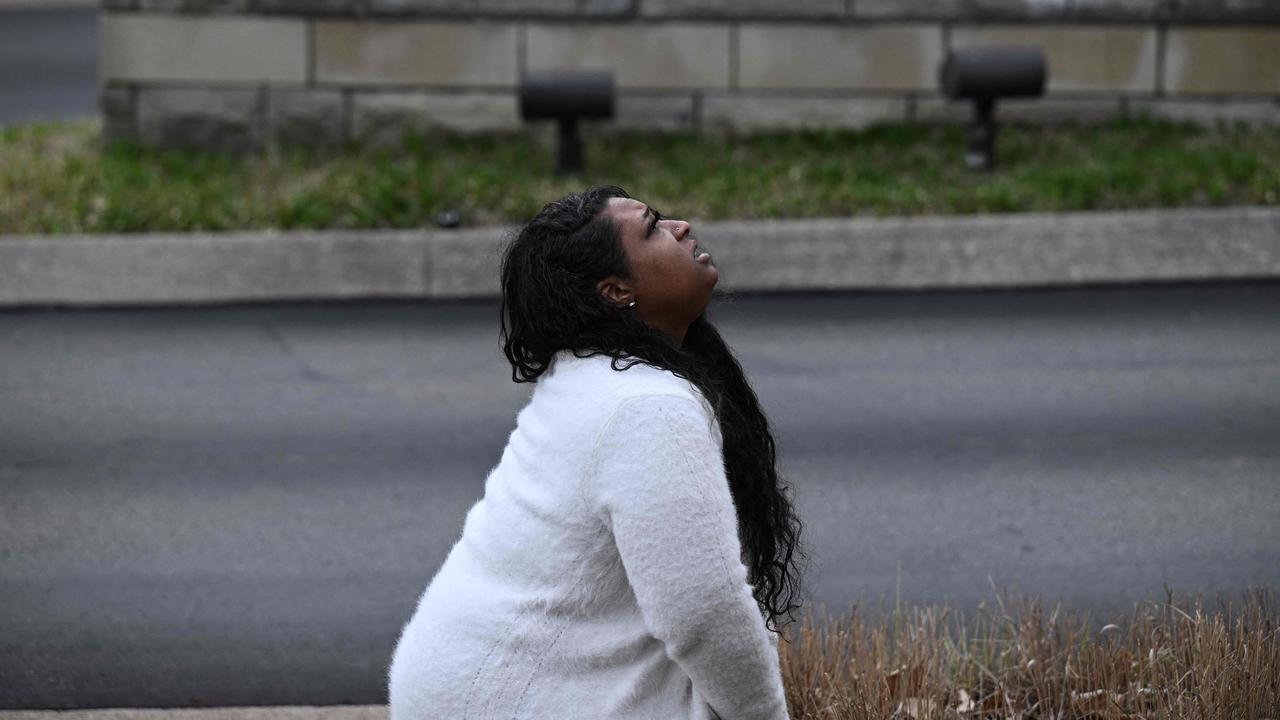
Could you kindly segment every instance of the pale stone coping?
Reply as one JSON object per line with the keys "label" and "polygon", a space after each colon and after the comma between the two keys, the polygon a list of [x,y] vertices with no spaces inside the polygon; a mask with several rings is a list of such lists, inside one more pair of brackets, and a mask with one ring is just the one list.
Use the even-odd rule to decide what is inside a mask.
{"label": "pale stone coping", "polygon": [[[721,272],[720,289],[737,292],[958,289],[1280,278],[1280,208],[1247,207],[915,217],[695,222],[695,232]],[[376,298],[497,298],[501,255],[513,226],[451,230],[259,232],[90,236],[19,236],[0,238],[0,306],[193,304],[250,301]]]}
{"label": "pale stone coping", "polygon": [[[115,81],[308,82],[339,84],[515,86],[522,48],[528,68],[614,66],[620,87],[713,89],[730,87],[735,76],[741,88],[932,89],[944,50],[942,26],[936,23],[882,24],[863,26],[783,25],[671,22],[654,25],[620,23],[566,24],[459,21],[304,20],[296,18],[113,12],[103,14],[103,77]],[[949,45],[958,48],[990,44],[1033,43],[1045,47],[1049,64],[1049,93],[1066,90],[1156,91],[1158,33],[1153,27],[1030,25],[986,25],[953,27]],[[1270,70],[1280,58],[1280,31],[1262,29],[1202,28],[1169,30],[1164,85],[1171,92],[1280,92],[1280,76]],[[729,51],[734,31],[739,39],[737,53]],[[308,32],[312,40],[314,60],[308,58]],[[527,36],[523,45],[517,40],[522,27]],[[617,57],[633,59],[619,66]]]}
{"label": "pale stone coping", "polygon": [[[854,0],[674,0],[257,0],[219,3],[218,11],[275,13],[284,12],[303,16],[524,17],[565,17],[635,19],[663,19],[670,18],[786,22],[818,19],[839,22],[922,19],[958,22],[1006,21],[1099,22],[1136,22],[1188,24],[1229,22],[1242,25],[1280,21],[1280,7],[1265,0],[1180,0],[1176,3],[1147,0]],[[104,6],[123,9],[171,4],[177,12],[203,12],[206,4],[168,0],[100,0]],[[41,0],[0,0],[4,2],[37,2]]]}
{"label": "pale stone coping", "polygon": [[350,706],[295,706],[192,708],[124,708],[65,710],[0,710],[0,720],[387,720],[389,713],[388,705],[354,705]]}
{"label": "pale stone coping", "polygon": [[1171,27],[1162,35],[1155,25],[1073,25],[1051,22],[958,24],[945,33],[942,22],[913,21],[866,24],[729,22],[668,18],[651,22],[580,22],[550,19],[445,18],[431,19],[312,19],[295,16],[103,11],[101,79],[109,83],[265,83],[333,87],[515,89],[521,68],[611,68],[621,89],[708,91],[780,89],[826,91],[938,91],[937,70],[948,48],[1031,43],[1045,48],[1048,64],[1047,98],[1065,92],[1119,92],[1133,94],[1279,96],[1280,27],[1255,28],[1232,26]]}

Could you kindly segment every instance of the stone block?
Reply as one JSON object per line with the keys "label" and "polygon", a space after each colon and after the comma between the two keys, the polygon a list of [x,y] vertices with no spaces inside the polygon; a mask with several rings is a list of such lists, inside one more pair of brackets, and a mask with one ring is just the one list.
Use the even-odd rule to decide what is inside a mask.
{"label": "stone block", "polygon": [[137,141],[136,90],[130,87],[105,86],[100,89],[98,100],[102,121],[102,139],[104,144],[120,141]]}
{"label": "stone block", "polygon": [[1073,0],[1071,14],[1075,19],[1105,21],[1143,21],[1164,22],[1169,20],[1172,15],[1176,0]]}
{"label": "stone block", "polygon": [[100,30],[103,79],[107,81],[258,82],[301,83],[306,81],[307,61],[306,20],[254,17],[173,16],[103,13]]}
{"label": "stone block", "polygon": [[1257,21],[1272,22],[1280,21],[1280,3],[1275,0],[1178,0],[1173,11],[1173,17],[1175,21],[1222,23],[1249,22]]}
{"label": "stone block", "polygon": [[260,149],[263,144],[261,94],[257,89],[192,89],[140,88],[137,107],[139,140],[142,144],[155,147],[193,147],[234,152],[244,152]]}
{"label": "stone block", "polygon": [[[1059,97],[1015,99],[998,102],[995,117],[997,124],[1021,124],[1047,126],[1074,124],[1079,125],[1089,125],[1110,122],[1123,116],[1123,105],[1120,97]],[[913,121],[924,124],[968,124],[973,119],[973,103],[969,101],[953,101],[940,97],[917,98],[913,115]]]}
{"label": "stone block", "polygon": [[985,20],[1012,19],[1022,20],[1031,19],[1061,19],[1067,16],[1070,6],[1070,0],[961,0],[964,16],[974,19]]}
{"label": "stone block", "polygon": [[852,98],[716,95],[703,98],[701,115],[702,129],[714,132],[744,133],[766,130],[814,128],[842,128],[857,129],[881,122],[903,122],[906,118],[906,99],[899,97],[872,97]]}
{"label": "stone block", "polygon": [[516,94],[496,93],[356,93],[353,98],[352,134],[355,142],[377,146],[399,146],[407,132],[430,133],[440,132],[465,134],[474,133],[514,131],[521,127]]}
{"label": "stone block", "polygon": [[1129,113],[1136,116],[1142,115],[1168,120],[1190,122],[1208,128],[1241,124],[1252,127],[1280,127],[1280,100],[1253,100],[1214,98],[1199,100],[1144,99],[1130,101]]}
{"label": "stone block", "polygon": [[1047,93],[1059,91],[1121,91],[1154,92],[1156,88],[1156,64],[1157,34],[1154,29],[1125,27],[1003,26],[963,26],[952,29],[951,43],[953,48],[986,46],[1029,45],[1043,47],[1047,62]]}
{"label": "stone block", "polygon": [[[640,132],[650,133],[692,132],[697,129],[695,102],[693,95],[627,94],[616,97],[615,116],[608,120],[587,120],[582,122],[582,132],[584,139],[606,137],[618,133]],[[555,124],[551,122],[525,123],[526,135],[545,152],[548,157],[554,157],[558,147],[558,140]]]}
{"label": "stone block", "polygon": [[962,15],[962,0],[853,0],[852,10],[854,17],[861,19],[880,20],[959,19]]}
{"label": "stone block", "polygon": [[377,15],[391,15],[414,14],[476,16],[516,16],[573,15],[577,9],[577,0],[368,0],[370,13]]}
{"label": "stone block", "polygon": [[192,12],[197,13],[220,12],[244,12],[247,8],[247,0],[138,0],[140,10],[145,11],[170,12]]}
{"label": "stone block", "polygon": [[619,95],[616,101],[615,116],[612,120],[603,122],[602,126],[607,129],[658,131],[691,131],[695,129],[694,102],[692,95],[667,96],[651,95],[629,95]]}
{"label": "stone block", "polygon": [[1280,94],[1280,28],[1180,28],[1169,30],[1166,39],[1164,89],[1166,93],[1245,94]]}
{"label": "stone block", "polygon": [[743,88],[921,89],[936,87],[937,67],[942,57],[942,38],[939,26],[920,25],[856,27],[840,26],[743,24],[739,30],[738,85]]}
{"label": "stone block", "polygon": [[252,11],[263,13],[284,13],[311,16],[354,16],[364,14],[362,0],[250,0]]}
{"label": "stone block", "polygon": [[493,86],[512,87],[516,84],[516,26],[512,23],[431,21],[382,21],[368,22],[321,20],[315,22],[315,77],[318,82],[327,83],[390,85],[396,84]]}
{"label": "stone block", "polygon": [[551,25],[535,24],[529,26],[527,38],[527,65],[530,70],[553,69],[611,69],[619,88],[727,88],[729,80],[729,28],[727,24],[716,25],[679,23],[642,24],[610,24]]}
{"label": "stone block", "polygon": [[1124,101],[1119,97],[1081,97],[1058,96],[1049,98],[1011,100],[1000,103],[997,112],[997,121],[1008,124],[1019,124],[1043,126],[1072,125],[1092,125],[1108,123],[1121,118],[1125,113]]}
{"label": "stone block", "polygon": [[343,94],[337,90],[271,88],[267,98],[267,139],[272,145],[284,147],[295,146],[309,146],[332,147],[341,145],[344,141]]}
{"label": "stone block", "polygon": [[714,19],[752,17],[841,17],[846,14],[845,0],[789,0],[783,3],[776,0],[640,0],[640,15],[648,17],[697,17]]}
{"label": "stone block", "polygon": [[581,15],[594,17],[629,17],[635,14],[637,0],[583,0],[579,9]]}

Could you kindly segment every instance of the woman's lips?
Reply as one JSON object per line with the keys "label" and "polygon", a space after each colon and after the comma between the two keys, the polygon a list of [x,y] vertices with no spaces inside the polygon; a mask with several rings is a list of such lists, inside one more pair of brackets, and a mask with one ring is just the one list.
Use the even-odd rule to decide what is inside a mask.
{"label": "woman's lips", "polygon": [[699,262],[706,263],[710,261],[710,254],[705,252],[700,252],[698,244],[695,242],[691,252],[695,260]]}

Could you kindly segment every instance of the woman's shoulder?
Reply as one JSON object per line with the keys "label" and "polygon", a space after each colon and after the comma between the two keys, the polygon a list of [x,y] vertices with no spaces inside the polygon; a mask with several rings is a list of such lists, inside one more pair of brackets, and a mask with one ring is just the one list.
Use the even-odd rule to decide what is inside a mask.
{"label": "woman's shoulder", "polygon": [[720,426],[715,411],[702,392],[694,383],[664,368],[659,368],[628,358],[616,362],[618,369],[614,369],[614,359],[608,355],[576,356],[571,351],[562,351],[556,355],[556,367],[543,380],[550,378],[545,390],[554,395],[566,396],[580,410],[585,410],[583,420],[590,424],[607,426],[613,418],[623,415],[631,416],[632,420],[660,412],[681,414],[688,413],[701,419],[718,444],[721,440]]}
{"label": "woman's shoulder", "polygon": [[667,369],[652,366],[633,357],[628,357],[616,360],[607,354],[597,354],[586,357],[578,357],[568,350],[563,350],[556,354],[552,370],[545,378],[591,396],[594,403],[604,406],[616,407],[634,399],[655,396],[673,396],[700,403],[702,395],[693,383]]}

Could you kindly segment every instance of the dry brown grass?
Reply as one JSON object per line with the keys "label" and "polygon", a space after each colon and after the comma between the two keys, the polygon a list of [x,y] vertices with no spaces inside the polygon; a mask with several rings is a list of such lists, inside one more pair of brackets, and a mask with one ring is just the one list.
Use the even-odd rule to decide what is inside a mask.
{"label": "dry brown grass", "polygon": [[1274,591],[1270,588],[1246,592],[1242,604],[1218,599],[1215,611],[1207,613],[1199,596],[1192,607],[1175,601],[1166,587],[1167,601],[1139,603],[1123,627],[1111,623],[1092,634],[1090,618],[1063,612],[1060,604],[1049,613],[1038,598],[1013,602],[1000,595],[994,613],[981,609],[972,622],[948,609],[912,607],[867,624],[856,606],[844,617],[832,621],[821,607],[786,628],[779,650],[792,720],[1054,719],[1107,720],[1129,719],[1256,720],[1280,717],[1280,649]]}

